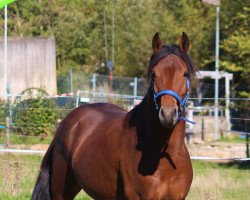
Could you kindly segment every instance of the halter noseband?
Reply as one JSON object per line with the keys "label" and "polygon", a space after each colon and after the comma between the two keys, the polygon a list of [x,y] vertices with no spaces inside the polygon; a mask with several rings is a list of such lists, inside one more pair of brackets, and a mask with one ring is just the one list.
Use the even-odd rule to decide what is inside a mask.
{"label": "halter noseband", "polygon": [[[187,122],[193,124],[195,124],[195,122],[188,120],[186,117],[182,116],[186,106],[189,97],[190,81],[188,77],[187,78],[186,84],[187,90],[187,92],[184,98],[182,100],[181,98],[177,93],[171,90],[163,90],[156,94],[154,90],[154,85],[152,80],[151,82],[151,86],[154,97],[155,107],[158,112],[159,110],[159,106],[157,103],[157,98],[158,100],[161,96],[168,95],[169,95],[175,98],[179,104],[178,118],[177,120],[178,122],[181,118],[182,119]],[[162,49],[158,52],[150,62],[149,64],[149,68],[151,68],[155,65],[156,65],[158,61],[167,56],[171,54],[174,54],[178,56],[183,59],[182,55],[179,52],[179,48],[176,46],[172,46],[164,45]],[[186,63],[185,59],[184,60]]]}
{"label": "halter noseband", "polygon": [[178,118],[177,120],[178,122],[181,118],[182,119],[187,122],[193,124],[195,124],[195,122],[188,120],[186,117],[182,116],[183,113],[187,104],[187,103],[189,96],[190,80],[187,78],[186,84],[187,88],[187,92],[184,98],[182,100],[181,98],[177,93],[171,90],[163,90],[156,94],[154,90],[153,81],[151,86],[153,91],[154,97],[155,107],[158,112],[159,110],[159,106],[157,102],[157,98],[158,100],[161,96],[168,95],[169,95],[175,98],[179,104]]}

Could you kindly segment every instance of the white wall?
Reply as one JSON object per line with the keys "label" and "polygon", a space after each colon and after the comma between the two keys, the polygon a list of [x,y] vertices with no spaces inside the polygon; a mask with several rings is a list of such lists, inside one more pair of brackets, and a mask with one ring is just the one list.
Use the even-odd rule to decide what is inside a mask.
{"label": "white wall", "polygon": [[[50,95],[55,94],[57,90],[56,81],[56,55],[55,38],[8,38],[8,58],[7,79],[7,83],[10,83],[11,93],[15,94],[20,93],[24,90],[31,87],[43,87]],[[0,41],[0,93],[4,93],[4,42],[3,37]]]}

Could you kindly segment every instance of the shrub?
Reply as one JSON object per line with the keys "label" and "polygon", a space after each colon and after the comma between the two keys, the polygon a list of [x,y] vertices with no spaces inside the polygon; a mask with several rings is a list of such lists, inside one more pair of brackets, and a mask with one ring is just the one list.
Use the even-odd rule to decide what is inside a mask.
{"label": "shrub", "polygon": [[57,122],[58,116],[54,99],[49,99],[46,91],[40,88],[29,88],[22,93],[20,97],[16,99],[14,103],[13,116],[13,124],[16,130],[20,133],[26,135],[51,135],[54,130],[54,128]]}
{"label": "shrub", "polygon": [[6,102],[2,99],[0,99],[0,125],[5,125],[6,123],[6,117],[9,117],[9,103],[7,100]]}

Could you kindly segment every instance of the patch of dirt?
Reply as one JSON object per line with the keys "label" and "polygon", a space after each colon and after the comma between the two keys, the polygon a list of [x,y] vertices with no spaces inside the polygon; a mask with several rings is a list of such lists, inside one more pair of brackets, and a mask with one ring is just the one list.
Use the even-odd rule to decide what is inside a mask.
{"label": "patch of dirt", "polygon": [[49,145],[43,144],[35,144],[37,145],[33,145],[29,148],[32,150],[42,150],[46,151],[48,149]]}
{"label": "patch of dirt", "polygon": [[191,156],[203,156],[207,157],[226,158],[246,158],[246,144],[242,143],[197,143],[193,143],[191,144],[187,144],[188,149]]}
{"label": "patch of dirt", "polygon": [[39,150],[46,151],[48,149],[49,145],[45,144],[40,144],[30,145],[26,145],[21,144],[17,145],[12,145],[8,147],[5,146],[4,148],[19,149],[24,149],[35,150]]}

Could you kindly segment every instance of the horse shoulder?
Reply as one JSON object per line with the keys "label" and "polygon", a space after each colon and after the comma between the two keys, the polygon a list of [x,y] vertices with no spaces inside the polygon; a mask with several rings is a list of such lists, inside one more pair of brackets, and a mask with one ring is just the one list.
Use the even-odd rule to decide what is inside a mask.
{"label": "horse shoulder", "polygon": [[[100,190],[105,195],[101,197],[95,196],[101,199],[113,199],[116,193],[119,163],[119,157],[121,153],[120,148],[122,140],[123,130],[123,122],[127,112],[123,109],[111,104],[101,103],[97,103],[79,107],[72,111],[61,123],[58,130],[65,157],[71,160],[73,170],[76,175],[81,181],[81,185],[94,196],[98,194],[94,191]],[[107,187],[100,183],[103,182],[107,183]]]}

